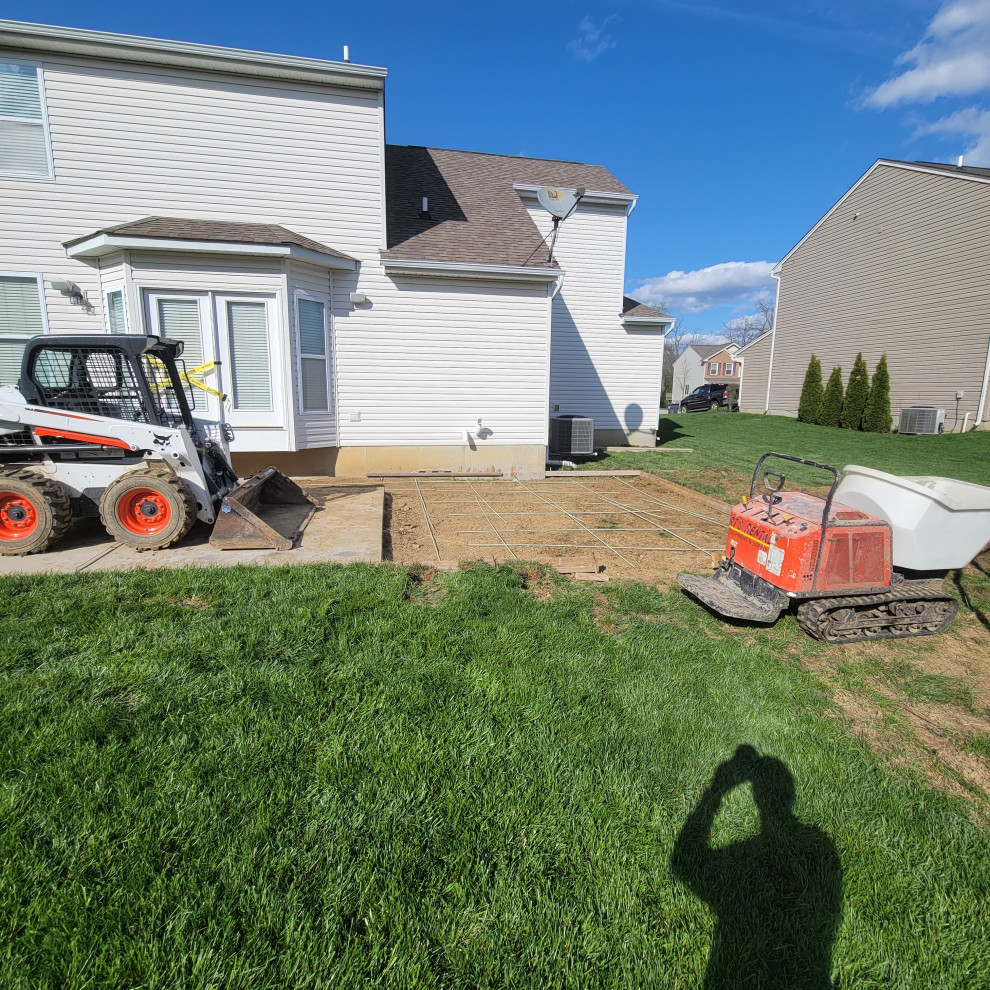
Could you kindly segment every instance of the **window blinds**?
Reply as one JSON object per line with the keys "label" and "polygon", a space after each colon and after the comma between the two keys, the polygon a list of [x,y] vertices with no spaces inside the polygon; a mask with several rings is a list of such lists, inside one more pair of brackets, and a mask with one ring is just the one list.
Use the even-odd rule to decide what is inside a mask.
{"label": "window blinds", "polygon": [[325,307],[322,302],[308,299],[298,299],[298,328],[300,359],[300,386],[303,412],[329,411],[329,383],[325,323]]}
{"label": "window blinds", "polygon": [[266,310],[266,305],[260,302],[240,301],[227,301],[226,312],[232,370],[232,399],[234,408],[240,410],[272,410],[272,403]]}
{"label": "window blinds", "polygon": [[35,66],[0,62],[0,174],[18,177],[37,178],[50,178],[48,146],[41,95],[40,70]]}
{"label": "window blinds", "polygon": [[15,384],[20,376],[20,368],[24,345],[28,338],[45,332],[38,278],[31,276],[0,276],[0,384]]}

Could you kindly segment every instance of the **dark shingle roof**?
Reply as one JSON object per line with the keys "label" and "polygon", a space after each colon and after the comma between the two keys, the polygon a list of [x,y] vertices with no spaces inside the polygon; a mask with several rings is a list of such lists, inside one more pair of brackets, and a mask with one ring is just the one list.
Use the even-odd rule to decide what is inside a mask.
{"label": "dark shingle roof", "polygon": [[699,355],[703,361],[725,349],[731,343],[726,341],[721,343],[705,345],[694,344],[690,345]]}
{"label": "dark shingle roof", "polygon": [[[328,256],[351,261],[351,257],[328,246],[275,224],[189,219],[153,216],[103,229],[93,233],[112,234],[124,236],[163,239],[297,246]],[[67,247],[91,237],[95,234],[89,234],[65,243]]]}
{"label": "dark shingle roof", "polygon": [[623,307],[621,315],[625,318],[673,319],[668,314],[647,305],[639,302],[627,296],[623,296]]}
{"label": "dark shingle roof", "polygon": [[[587,164],[411,146],[386,146],[386,191],[388,250],[382,255],[387,259],[533,267],[547,267],[547,247],[512,185],[584,187],[588,190],[630,195],[630,191],[601,166]],[[428,215],[421,213],[423,196],[428,198]]]}

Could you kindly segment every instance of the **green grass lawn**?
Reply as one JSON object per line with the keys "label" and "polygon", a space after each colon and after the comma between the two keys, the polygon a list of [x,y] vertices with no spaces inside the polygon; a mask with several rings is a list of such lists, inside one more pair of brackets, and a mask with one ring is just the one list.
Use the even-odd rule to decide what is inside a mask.
{"label": "green grass lawn", "polygon": [[[553,577],[538,601],[510,566],[440,574],[429,582],[390,565],[206,570],[6,579],[0,633],[0,981],[4,988],[699,987],[709,966],[709,986],[825,987],[830,974],[844,987],[990,987],[990,836],[962,801],[936,792],[911,768],[893,770],[851,733],[800,656],[825,649],[798,636],[790,619],[769,630],[731,632],[680,594],[633,583],[590,587]],[[744,417],[698,417],[697,449],[705,450],[704,430],[725,429],[742,440]],[[763,755],[722,766],[742,744]]]}
{"label": "green grass lawn", "polygon": [[[692,448],[692,453],[667,453],[661,452],[611,453],[599,459],[593,466],[605,468],[638,468],[733,502],[738,501],[761,455],[769,450],[786,453],[841,468],[854,463],[899,475],[940,475],[990,486],[990,430],[938,436],[879,435],[808,425],[787,417],[746,414],[713,414],[699,413],[664,416],[659,420],[658,443],[659,447]],[[784,472],[800,484],[824,484],[828,476],[796,467]]]}

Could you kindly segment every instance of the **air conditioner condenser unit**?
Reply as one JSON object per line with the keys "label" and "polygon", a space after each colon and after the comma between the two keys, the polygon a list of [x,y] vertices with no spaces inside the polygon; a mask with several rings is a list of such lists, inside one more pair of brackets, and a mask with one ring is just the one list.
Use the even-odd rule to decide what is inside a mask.
{"label": "air conditioner condenser unit", "polygon": [[920,435],[931,434],[938,434],[944,432],[945,410],[931,406],[911,406],[900,409],[899,426],[899,433]]}
{"label": "air conditioner condenser unit", "polygon": [[571,456],[576,455],[593,455],[595,451],[594,444],[594,419],[577,415],[563,415],[550,417],[549,450],[551,455]]}

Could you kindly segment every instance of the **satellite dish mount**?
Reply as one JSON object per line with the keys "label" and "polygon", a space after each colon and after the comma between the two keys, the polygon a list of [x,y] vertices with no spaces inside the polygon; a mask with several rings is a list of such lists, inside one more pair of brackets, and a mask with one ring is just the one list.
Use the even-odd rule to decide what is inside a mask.
{"label": "satellite dish mount", "polygon": [[547,264],[553,262],[553,251],[561,222],[572,215],[578,204],[585,194],[585,190],[582,186],[574,189],[551,187],[541,187],[537,193],[538,202],[553,217],[553,228],[547,260]]}

